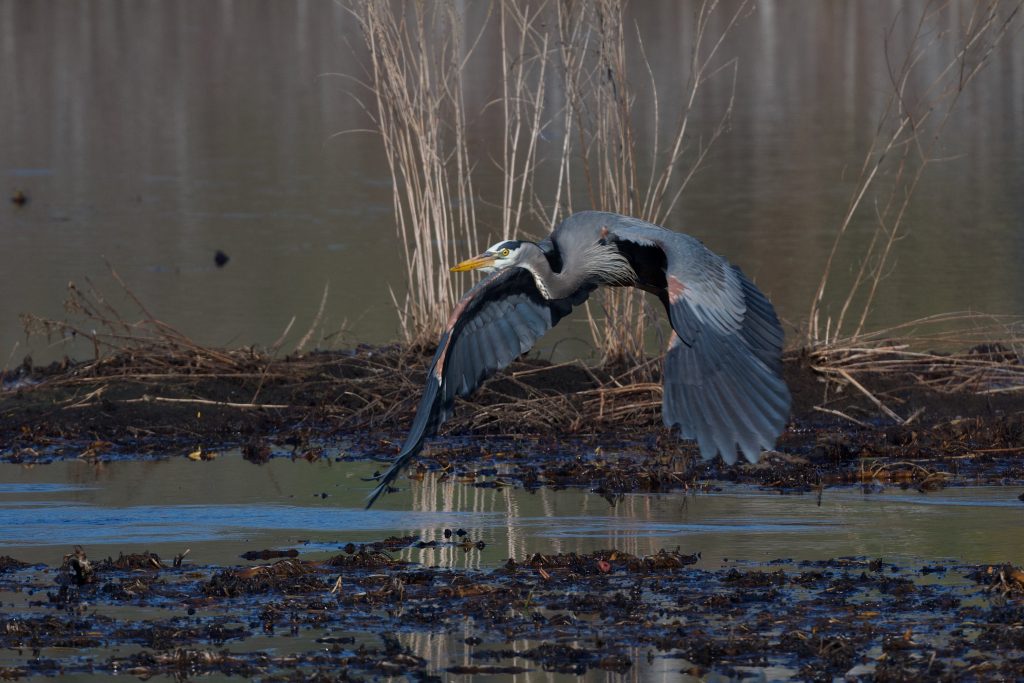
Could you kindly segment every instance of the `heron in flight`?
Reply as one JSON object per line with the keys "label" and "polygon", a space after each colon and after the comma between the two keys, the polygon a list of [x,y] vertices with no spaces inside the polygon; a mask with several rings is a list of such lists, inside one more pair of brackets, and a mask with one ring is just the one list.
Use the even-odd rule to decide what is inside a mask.
{"label": "heron in flight", "polygon": [[451,271],[481,270],[488,274],[462,297],[449,319],[427,375],[426,386],[409,434],[390,469],[374,478],[379,483],[368,498],[368,508],[420,451],[425,439],[433,435],[450,414],[456,396],[468,397],[492,374],[510,364],[600,286],[634,286],[656,295],[665,307],[672,330],[663,370],[663,421],[668,428],[678,427],[683,438],[696,440],[703,460],[719,454],[731,465],[740,451],[749,462],[757,462],[762,449],[771,449],[788,421],[791,398],[781,374],[782,329],[770,301],[741,271],[692,237],[634,218],[612,213],[588,211],[570,215],[541,243],[510,239],[497,243],[478,256],[459,263]]}

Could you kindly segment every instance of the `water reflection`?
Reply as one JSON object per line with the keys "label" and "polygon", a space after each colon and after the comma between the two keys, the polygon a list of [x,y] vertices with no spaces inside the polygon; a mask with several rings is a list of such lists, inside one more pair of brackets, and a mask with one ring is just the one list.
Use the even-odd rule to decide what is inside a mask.
{"label": "water reflection", "polygon": [[[16,315],[23,310],[61,317],[62,291],[68,280],[102,279],[107,258],[158,315],[203,342],[222,344],[272,343],[295,315],[294,340],[312,322],[325,281],[332,283],[327,332],[348,324],[351,339],[384,343],[398,330],[386,285],[401,287],[391,211],[390,180],[374,136],[332,134],[368,125],[347,81],[324,74],[362,74],[360,39],[351,18],[337,2],[189,1],[170,3],[64,3],[41,0],[32,3],[0,2],[0,189],[25,188],[32,201],[21,209],[4,200],[0,209],[0,292],[0,364],[22,338]],[[891,27],[896,51],[913,30],[924,0],[895,4],[880,0],[815,3],[762,0],[721,49],[740,60],[732,125],[690,187],[672,222],[691,231],[744,267],[775,300],[783,317],[797,324],[803,318],[889,86],[882,36]],[[1013,39],[992,56],[992,64],[967,91],[944,134],[943,154],[956,159],[935,165],[926,174],[908,216],[911,233],[899,246],[898,266],[886,282],[872,323],[883,325],[935,312],[968,309],[1024,314],[1024,192],[1024,95],[1024,48]],[[677,2],[631,3],[628,25],[637,25],[661,91],[663,112],[679,111],[679,66],[690,58],[693,8]],[[500,60],[483,52],[470,63],[468,106],[477,111],[494,97]],[[696,107],[695,131],[707,130],[732,94],[728,79],[711,81]],[[472,120],[483,150],[496,147],[496,107]],[[485,206],[501,196],[485,152],[476,187]],[[865,241],[875,223],[869,215],[853,227],[854,247]],[[839,292],[853,269],[854,248],[836,271]],[[953,3],[949,28],[963,22],[973,3]],[[474,33],[485,9],[471,3],[467,33]],[[637,112],[643,121],[653,101],[640,89]],[[38,360],[60,355],[62,348],[32,347]],[[232,257],[224,270],[212,264],[217,248]],[[567,321],[565,335],[587,337],[584,327]],[[929,74],[947,55],[925,54]],[[641,124],[638,139],[649,140],[653,131]],[[494,234],[494,222],[484,221],[483,232]]]}
{"label": "water reflection", "polygon": [[[685,659],[662,656],[648,656],[650,651],[644,648],[628,647],[623,650],[633,665],[623,673],[591,669],[581,676],[543,671],[533,662],[522,658],[512,657],[500,661],[502,666],[513,666],[528,669],[526,674],[488,674],[486,679],[495,683],[537,681],[556,683],[575,681],[618,683],[660,682],[667,681],[686,683],[723,683],[732,679],[713,672],[707,672],[698,678],[681,672],[696,668]],[[471,623],[467,621],[462,631],[454,634],[420,633],[398,633],[399,642],[429,662],[441,664],[438,669],[457,666],[471,667],[480,665],[482,661],[471,658],[474,651],[489,649],[489,644],[470,646],[465,644],[465,639],[476,635]],[[541,641],[519,639],[500,644],[501,650],[527,651],[540,645]],[[796,671],[777,667],[765,667],[763,680],[785,680],[795,675]],[[590,651],[594,643],[567,639],[559,643]],[[756,677],[762,669],[749,671]]]}
{"label": "water reflection", "polygon": [[403,491],[387,496],[370,512],[361,508],[369,486],[357,478],[374,470],[372,462],[335,466],[278,459],[258,468],[233,452],[212,461],[198,463],[182,458],[159,462],[117,462],[98,468],[78,460],[33,468],[0,464],[0,506],[6,530],[0,539],[1,552],[26,560],[55,563],[70,546],[81,543],[95,556],[149,550],[171,557],[190,546],[194,562],[233,564],[244,551],[295,546],[311,558],[333,554],[343,545],[413,535],[438,547],[409,547],[397,552],[404,559],[432,566],[480,569],[497,566],[510,557],[522,560],[536,553],[583,553],[609,547],[644,556],[664,548],[702,554],[701,567],[714,568],[735,560],[761,562],[778,559],[811,560],[856,555],[914,562],[949,561],[969,563],[1024,562],[1024,550],[1017,541],[1024,533],[1018,488],[955,488],[928,494],[895,491],[870,495],[853,488],[826,489],[819,507],[816,495],[783,496],[742,487],[711,494],[629,495],[613,507],[601,496],[574,489],[558,491],[479,488],[427,476],[422,482],[403,482]]}

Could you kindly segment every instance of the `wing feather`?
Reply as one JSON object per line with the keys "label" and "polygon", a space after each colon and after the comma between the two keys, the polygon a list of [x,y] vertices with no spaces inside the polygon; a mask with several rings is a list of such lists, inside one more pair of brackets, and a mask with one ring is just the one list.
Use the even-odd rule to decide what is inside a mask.
{"label": "wing feather", "polygon": [[378,484],[368,497],[368,509],[419,452],[425,439],[433,435],[450,414],[456,396],[466,397],[475,391],[485,379],[527,351],[549,330],[576,305],[585,301],[592,287],[583,288],[568,299],[549,301],[541,295],[531,274],[518,267],[490,274],[463,296],[441,338],[427,375],[426,386],[408,435],[396,459],[387,471],[377,477]]}
{"label": "wing feather", "polygon": [[[697,439],[702,458],[709,459],[720,453],[728,463],[735,462],[738,448],[747,460],[755,463],[761,450],[772,448],[788,420],[791,397],[781,374],[783,331],[769,299],[740,271],[692,237],[634,219],[605,214],[599,219],[610,225],[611,238],[623,244],[623,251],[641,277],[637,285],[658,294],[665,305],[675,334],[666,355],[664,370],[663,418],[668,427],[678,426],[683,437]],[[657,253],[664,266],[653,273],[648,262]]]}

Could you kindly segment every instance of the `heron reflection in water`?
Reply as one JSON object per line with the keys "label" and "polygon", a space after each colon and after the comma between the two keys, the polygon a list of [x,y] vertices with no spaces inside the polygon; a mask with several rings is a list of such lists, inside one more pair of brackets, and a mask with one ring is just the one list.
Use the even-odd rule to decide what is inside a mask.
{"label": "heron reflection in water", "polygon": [[770,301],[741,271],[692,237],[637,219],[613,213],[587,211],[570,215],[539,243],[517,240],[500,241],[480,255],[457,264],[451,271],[481,270],[488,274],[458,302],[440,339],[413,424],[397,458],[386,472],[373,478],[379,483],[367,499],[370,507],[450,415],[455,396],[469,397],[486,378],[531,348],[535,342],[600,286],[634,286],[656,295],[665,307],[673,331],[663,368],[663,421],[669,428],[678,427],[682,438],[696,440],[702,457],[709,460],[719,454],[731,465],[739,453],[755,463],[763,449],[771,449],[788,421],[791,397],[781,374],[782,329]]}

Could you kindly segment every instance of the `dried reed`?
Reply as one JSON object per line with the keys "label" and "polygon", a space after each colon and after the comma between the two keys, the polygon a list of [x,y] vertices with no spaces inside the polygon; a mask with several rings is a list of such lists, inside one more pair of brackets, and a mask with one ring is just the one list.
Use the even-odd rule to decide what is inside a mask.
{"label": "dried reed", "polygon": [[109,272],[120,288],[122,297],[130,300],[141,317],[134,320],[128,318],[88,279],[84,289],[71,282],[68,286],[68,295],[64,305],[70,319],[55,320],[24,313],[21,318],[26,334],[67,341],[82,340],[93,347],[93,359],[78,368],[79,375],[117,374],[117,368],[123,367],[133,375],[200,374],[235,374],[254,370],[258,365],[258,355],[253,349],[226,351],[200,345],[171,325],[157,318],[128,287],[112,267]]}
{"label": "dried reed", "polygon": [[897,423],[906,423],[910,418],[899,414],[868,388],[882,377],[910,378],[916,383],[942,393],[966,392],[980,394],[1024,392],[1024,324],[1019,319],[1007,316],[988,316],[970,313],[951,313],[932,316],[870,333],[862,333],[855,342],[820,345],[808,351],[812,369],[836,384],[849,386],[868,397],[884,414]]}
{"label": "dried reed", "polygon": [[[702,145],[692,150],[688,134],[690,116],[702,88],[714,75],[731,73],[734,93],[737,60],[719,60],[719,52],[725,37],[752,6],[745,0],[726,11],[716,1],[698,4],[684,102],[669,139],[663,142],[659,87],[643,52],[643,35],[635,37],[650,81],[649,93],[653,106],[652,141],[638,144],[638,121],[634,106],[637,92],[630,86],[624,0],[602,0],[598,2],[558,5],[558,25],[566,102],[563,125],[567,140],[572,136],[578,141],[573,150],[580,163],[577,170],[564,154],[559,175],[565,182],[565,209],[568,214],[579,208],[594,208],[626,214],[656,223],[664,223],[716,140],[724,133],[732,112],[732,97]],[[634,365],[644,359],[646,320],[643,292],[629,288],[604,290],[601,317],[588,310],[591,333],[605,363]],[[572,195],[573,173],[583,174],[586,203]],[[714,36],[708,28],[719,13],[724,15],[721,32]],[[644,168],[650,169],[646,178],[641,176]]]}
{"label": "dried reed", "polygon": [[463,67],[469,55],[461,41],[464,24],[454,2],[424,3],[395,3],[366,0],[351,3],[350,11],[360,24],[369,51],[372,82],[368,85],[376,106],[367,108],[379,133],[394,184],[393,206],[406,269],[408,290],[402,295],[392,292],[405,341],[417,345],[433,344],[462,290],[463,280],[447,271],[459,253],[476,252],[476,215],[466,133],[466,121],[462,83]]}
{"label": "dried reed", "polygon": [[[169,324],[157,318],[113,269],[109,273],[119,289],[113,300],[88,279],[84,288],[69,282],[65,309],[69,316],[61,321],[28,314],[21,315],[26,335],[38,335],[57,343],[84,342],[92,347],[92,359],[78,363],[66,362],[65,372],[46,376],[47,387],[69,386],[80,387],[84,393],[68,399],[64,408],[81,408],[93,405],[105,399],[109,387],[119,382],[150,385],[159,391],[178,385],[194,386],[205,382],[225,380],[239,385],[254,387],[251,399],[245,402],[214,400],[200,396],[187,398],[152,395],[121,399],[124,403],[155,402],[212,405],[233,408],[287,408],[292,406],[256,402],[267,381],[299,388],[321,380],[326,360],[315,355],[289,358],[286,366],[278,357],[287,334],[294,323],[294,316],[282,336],[268,350],[254,348],[222,349],[200,344]],[[308,344],[321,324],[327,298],[326,287],[318,311],[311,326],[292,351],[297,355]],[[114,299],[128,302],[135,310],[127,313],[114,304]]]}
{"label": "dried reed", "polygon": [[[810,346],[856,343],[864,333],[866,321],[892,256],[895,244],[906,234],[906,212],[925,170],[936,162],[942,134],[965,89],[988,64],[995,49],[1018,29],[1021,0],[1009,2],[977,0],[958,34],[951,35],[942,28],[961,7],[948,2],[929,3],[923,10],[905,54],[898,62],[893,62],[889,53],[892,30],[886,35],[885,46],[891,89],[869,149],[862,164],[859,179],[837,231],[809,312],[808,341]],[[841,244],[860,211],[874,211],[875,229],[836,319],[823,313],[823,303]],[[929,54],[941,54],[953,52],[948,62],[933,77],[926,74]],[[917,82],[927,83],[917,94],[911,92]],[[874,191],[873,202],[865,202]],[[875,187],[887,181],[887,187]]]}
{"label": "dried reed", "polygon": [[[904,56],[895,62],[890,54],[891,29],[884,39],[891,89],[846,211],[839,226],[810,309],[806,343],[816,370],[839,385],[848,385],[870,398],[883,413],[898,423],[906,421],[864,387],[867,377],[893,373],[910,373],[937,390],[996,392],[1024,390],[1024,372],[1019,351],[1024,339],[1019,321],[969,314],[945,313],[884,330],[866,333],[866,323],[898,241],[907,234],[906,212],[925,170],[938,161],[941,136],[965,89],[989,63],[996,47],[1019,31],[1021,1],[977,0],[956,33],[943,30],[963,7],[949,2],[928,3],[922,11]],[[824,312],[824,301],[839,250],[854,220],[864,211],[874,211],[875,229],[835,319]],[[927,74],[928,55],[952,54],[936,75]],[[947,330],[929,334],[921,330],[943,326]],[[968,347],[968,351],[945,352]]]}
{"label": "dried reed", "polygon": [[[501,108],[504,136],[498,165],[502,177],[501,234],[505,239],[523,231],[525,218],[531,214],[545,231],[568,213],[586,208],[616,211],[660,223],[668,216],[714,141],[724,132],[732,109],[731,101],[701,145],[692,148],[688,130],[690,115],[702,86],[718,73],[736,74],[736,61],[718,58],[723,38],[750,8],[750,0],[743,0],[725,15],[722,32],[713,36],[709,27],[724,10],[712,0],[699,3],[683,108],[668,140],[661,139],[662,116],[654,76],[644,56],[654,103],[652,144],[638,144],[634,92],[630,84],[624,0],[573,3],[502,0],[493,7],[472,46],[459,43],[463,23],[460,6],[451,0],[430,5],[353,1],[349,7],[361,26],[370,54],[369,90],[374,94],[374,106],[366,107],[381,138],[394,182],[394,211],[405,258],[408,292],[403,300],[395,296],[405,342],[432,344],[453,306],[463,283],[449,276],[446,269],[461,255],[475,251],[478,216],[473,194],[473,160],[484,155],[468,146],[461,72],[476,50],[498,50],[502,69],[500,95],[487,106]],[[591,332],[605,362],[635,363],[644,357],[645,325],[641,293],[629,289],[604,293],[602,316],[590,315]],[[537,148],[544,132],[556,129],[562,141],[555,157],[541,157]],[[538,188],[534,181],[543,166],[557,181]],[[492,20],[497,22],[498,41],[481,41]],[[586,189],[581,197],[573,191],[579,177]],[[642,54],[644,38],[636,36]]]}

